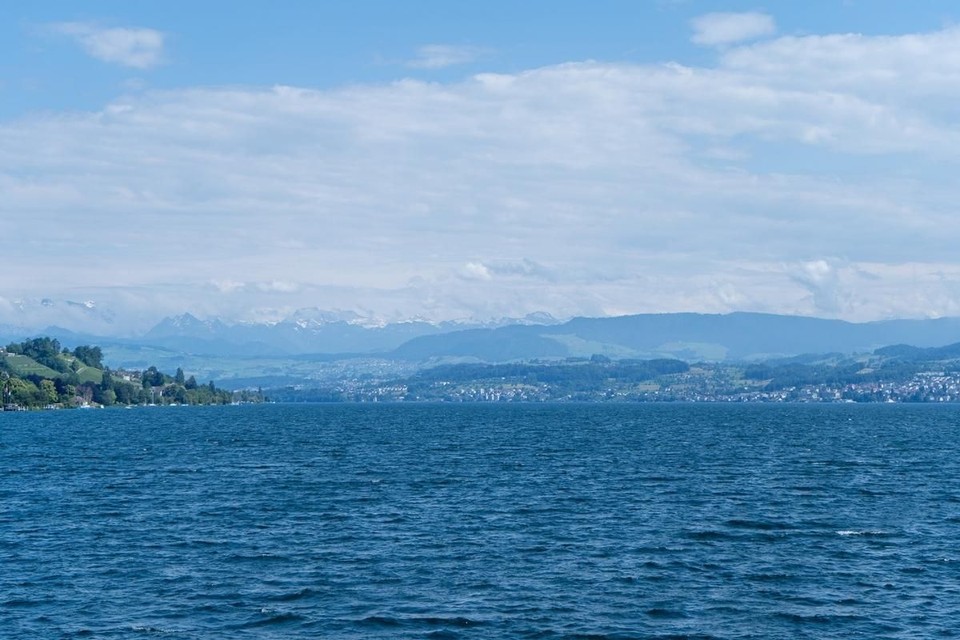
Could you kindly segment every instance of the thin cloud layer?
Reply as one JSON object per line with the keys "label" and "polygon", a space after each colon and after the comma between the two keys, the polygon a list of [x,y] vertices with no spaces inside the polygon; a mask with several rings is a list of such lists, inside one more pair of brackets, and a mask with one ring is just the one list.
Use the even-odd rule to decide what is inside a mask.
{"label": "thin cloud layer", "polygon": [[473,62],[480,58],[484,53],[483,49],[476,47],[461,45],[431,44],[420,47],[415,58],[407,62],[407,66],[414,68],[429,69],[440,69]]}
{"label": "thin cloud layer", "polygon": [[161,31],[145,28],[110,28],[87,22],[63,22],[50,25],[50,31],[72,38],[88,55],[101,61],[139,69],[149,69],[162,63],[165,36]]}
{"label": "thin cloud layer", "polygon": [[815,314],[860,320],[894,316],[952,315],[960,312],[958,188],[954,178],[960,139],[950,110],[960,97],[960,38],[946,31],[895,37],[835,36],[787,37],[724,49],[713,65],[572,63],[507,74],[482,74],[449,84],[409,81],[326,90],[299,87],[195,89],[148,93],[118,101],[98,112],[33,116],[0,125],[0,213],[6,238],[19,238],[4,254],[32,269],[0,272],[0,289],[29,297],[83,288],[85,300],[156,309],[250,319],[278,316],[301,307],[356,309],[385,318],[517,317],[540,310],[558,317],[680,310],[715,312],[743,310]]}
{"label": "thin cloud layer", "polygon": [[728,13],[719,12],[705,14],[694,19],[691,24],[694,30],[694,34],[691,39],[696,44],[712,46],[719,45],[727,45],[774,34],[776,30],[775,20],[770,16],[759,12]]}

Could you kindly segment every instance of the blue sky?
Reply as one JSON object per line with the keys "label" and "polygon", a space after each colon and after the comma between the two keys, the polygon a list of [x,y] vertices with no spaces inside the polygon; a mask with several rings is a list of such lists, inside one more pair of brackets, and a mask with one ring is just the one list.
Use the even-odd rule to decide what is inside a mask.
{"label": "blue sky", "polygon": [[[762,11],[775,17],[779,33],[793,34],[854,32],[875,35],[934,30],[957,21],[960,10],[950,1],[905,2],[901,0],[828,0],[774,3],[769,6],[748,2],[707,2],[659,0],[600,0],[589,3],[531,0],[524,2],[483,2],[358,0],[354,2],[254,2],[211,0],[202,3],[181,1],[92,1],[80,3],[40,1],[7,8],[0,29],[0,54],[4,97],[0,113],[9,117],[40,109],[96,109],[131,87],[172,89],[191,86],[256,85],[286,84],[319,88],[355,83],[386,82],[405,76],[445,82],[478,72],[514,72],[563,62],[589,60],[648,63],[670,60],[692,65],[709,61],[713,52],[690,42],[690,20],[704,13]],[[144,70],[103,63],[80,54],[71,40],[49,33],[49,25],[64,22],[88,23],[105,28],[150,28],[164,33],[162,63]],[[439,68],[410,67],[420,48],[431,43],[476,50],[475,60]]]}
{"label": "blue sky", "polygon": [[348,309],[376,321],[421,317],[438,320],[514,316],[544,310],[560,317],[662,311],[771,311],[864,320],[890,317],[960,315],[956,170],[960,88],[960,10],[954,2],[832,1],[779,3],[609,0],[589,3],[527,2],[37,2],[6,8],[0,27],[0,232],[17,241],[4,252],[21,267],[0,273],[0,323],[31,326],[51,322],[118,334],[140,330],[166,314],[186,312],[240,321],[276,320],[305,307]]}

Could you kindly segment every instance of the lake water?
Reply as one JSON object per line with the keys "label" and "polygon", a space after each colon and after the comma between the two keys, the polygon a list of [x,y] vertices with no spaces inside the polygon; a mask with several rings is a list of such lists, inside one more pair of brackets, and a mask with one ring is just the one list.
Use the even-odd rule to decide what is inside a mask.
{"label": "lake water", "polygon": [[927,638],[956,636],[960,619],[960,408],[919,406],[631,405],[529,406],[294,406],[289,405],[0,414],[0,638]]}

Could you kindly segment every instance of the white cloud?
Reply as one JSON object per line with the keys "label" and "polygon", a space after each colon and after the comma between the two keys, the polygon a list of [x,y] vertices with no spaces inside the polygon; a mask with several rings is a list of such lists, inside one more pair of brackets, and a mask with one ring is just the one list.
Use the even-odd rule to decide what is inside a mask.
{"label": "white cloud", "polygon": [[[952,116],[960,91],[960,38],[951,30],[895,37],[833,36],[786,37],[725,49],[714,66],[569,63],[512,74],[483,74],[454,83],[412,81],[324,90],[299,87],[195,89],[140,93],[92,113],[40,114],[0,124],[0,216],[7,260],[34,265],[28,270],[0,271],[0,296],[66,297],[122,306],[141,319],[148,309],[241,317],[275,317],[271,309],[316,306],[371,310],[386,317],[518,316],[543,309],[557,316],[680,310],[720,312],[740,309],[830,315],[859,320],[897,315],[948,315],[960,312],[959,218],[956,167],[960,162],[960,126]],[[93,239],[97,250],[84,260],[64,260]]]}
{"label": "white cloud", "polygon": [[407,66],[415,68],[432,69],[437,69],[474,62],[484,54],[485,50],[477,47],[461,45],[430,44],[419,47],[415,58],[407,62]]}
{"label": "white cloud", "polygon": [[226,279],[215,279],[210,282],[216,288],[219,293],[231,293],[245,290],[247,283],[235,281],[228,278]]}
{"label": "white cloud", "polygon": [[691,38],[694,43],[704,45],[727,45],[774,34],[776,30],[776,25],[772,17],[766,14],[758,12],[726,13],[722,12],[703,14],[690,22],[695,34]]}
{"label": "white cloud", "polygon": [[823,259],[809,261],[787,268],[787,271],[795,281],[810,291],[815,309],[822,314],[835,315],[850,310],[846,308],[851,295],[842,288],[840,269],[834,262]]}
{"label": "white cloud", "polygon": [[475,262],[468,262],[463,267],[460,273],[463,278],[469,280],[477,280],[488,281],[492,279],[492,276],[489,269],[483,263]]}
{"label": "white cloud", "polygon": [[101,61],[139,69],[149,69],[162,63],[165,36],[161,31],[145,28],[130,28],[104,27],[90,22],[62,22],[49,25],[52,32],[73,38],[87,54]]}
{"label": "white cloud", "polygon": [[837,34],[779,38],[725,51],[722,58],[723,67],[735,72],[746,72],[772,86],[853,94],[885,102],[897,103],[906,100],[922,101],[951,91],[951,85],[960,81],[960,27],[951,27],[936,32],[895,36],[868,36],[860,34]]}
{"label": "white cloud", "polygon": [[300,286],[298,283],[289,281],[275,280],[269,282],[259,283],[257,285],[260,290],[266,292],[293,293],[299,290]]}

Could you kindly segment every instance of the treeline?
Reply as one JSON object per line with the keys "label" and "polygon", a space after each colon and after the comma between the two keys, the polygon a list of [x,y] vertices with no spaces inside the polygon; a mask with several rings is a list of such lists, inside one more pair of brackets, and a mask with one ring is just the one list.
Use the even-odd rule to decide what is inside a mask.
{"label": "treeline", "polygon": [[103,372],[101,383],[96,385],[82,385],[78,391],[82,392],[84,401],[109,406],[117,404],[126,405],[168,405],[172,404],[191,405],[230,404],[233,400],[233,395],[230,391],[218,389],[212,380],[206,384],[199,384],[193,376],[185,378],[183,371],[178,368],[174,377],[163,373],[152,366],[141,374],[139,382],[132,374],[124,372],[121,377],[108,369]]}
{"label": "treeline", "polygon": [[[172,376],[162,373],[155,366],[143,371],[115,371],[104,366],[102,350],[95,346],[79,346],[72,350],[63,348],[57,340],[49,338],[37,338],[20,343],[13,343],[6,346],[0,356],[0,379],[4,407],[36,408],[41,407],[71,407],[87,405],[171,405],[229,404],[235,400],[233,392],[217,388],[212,381],[206,384],[199,384],[194,376],[186,377],[181,368]],[[254,398],[242,398],[248,402]]]}
{"label": "treeline", "polygon": [[744,370],[744,378],[756,381],[768,381],[763,390],[773,391],[797,387],[821,385],[844,385],[848,384],[907,380],[926,368],[919,363],[910,361],[891,360],[865,370],[863,363],[819,364],[807,364],[793,363],[774,365],[764,363],[749,365]]}
{"label": "treeline", "polygon": [[562,362],[538,363],[482,364],[478,363],[443,365],[424,370],[410,377],[384,380],[358,380],[354,383],[314,388],[291,387],[270,389],[270,398],[283,402],[435,401],[471,398],[470,388],[480,387],[490,388],[521,387],[535,390],[526,395],[521,392],[503,394],[503,400],[534,399],[538,401],[561,400],[596,400],[615,390],[635,394],[637,385],[655,380],[663,376],[687,373],[691,368],[686,362],[670,359],[612,361],[604,356],[595,356],[589,359],[571,358]]}
{"label": "treeline", "polygon": [[543,383],[558,387],[567,387],[583,390],[595,389],[613,382],[624,384],[638,383],[648,381],[659,376],[689,372],[689,365],[685,362],[673,359],[631,360],[612,361],[601,357],[595,357],[588,362],[569,364],[463,364],[443,365],[426,370],[407,380],[407,384],[415,386],[421,384],[432,385],[438,381],[454,384],[492,380],[534,385]]}

